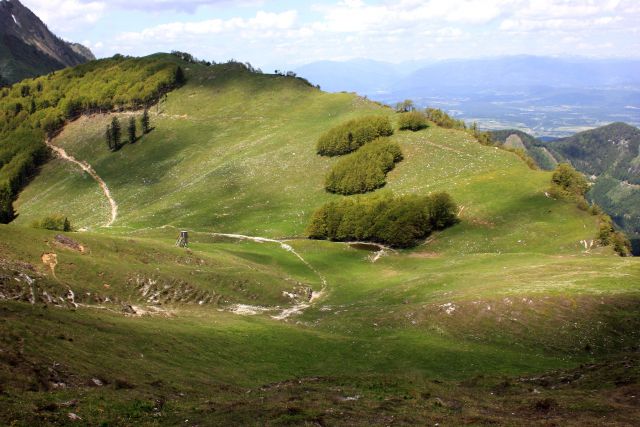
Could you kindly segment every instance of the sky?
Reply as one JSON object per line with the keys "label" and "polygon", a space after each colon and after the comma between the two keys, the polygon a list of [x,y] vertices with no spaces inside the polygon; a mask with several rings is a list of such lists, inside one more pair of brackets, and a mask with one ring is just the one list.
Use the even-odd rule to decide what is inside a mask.
{"label": "sky", "polygon": [[288,69],[314,61],[365,58],[395,63],[416,60],[438,60],[452,58],[473,58],[521,54],[547,56],[570,56],[640,58],[640,0],[340,0],[282,1],[249,0],[21,0],[63,39],[84,43],[100,58],[118,53],[137,56],[174,50],[187,51],[200,58],[219,62],[234,58],[258,67]]}

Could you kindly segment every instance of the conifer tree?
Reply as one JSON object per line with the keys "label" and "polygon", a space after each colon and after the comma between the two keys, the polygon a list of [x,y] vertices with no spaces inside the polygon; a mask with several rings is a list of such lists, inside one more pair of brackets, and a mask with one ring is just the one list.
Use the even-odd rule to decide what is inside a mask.
{"label": "conifer tree", "polygon": [[114,151],[113,136],[112,130],[110,125],[107,125],[105,133],[105,140],[110,151]]}
{"label": "conifer tree", "polygon": [[150,132],[150,122],[149,113],[147,108],[146,107],[143,113],[141,121],[142,131],[145,135],[146,134]]}
{"label": "conifer tree", "polygon": [[118,150],[120,148],[121,138],[121,126],[119,121],[117,117],[112,118],[111,127],[111,132],[114,150]]}
{"label": "conifer tree", "polygon": [[181,85],[185,83],[186,79],[182,67],[178,66],[175,73],[175,83],[179,85]]}
{"label": "conifer tree", "polygon": [[129,143],[135,143],[137,130],[136,121],[134,117],[133,116],[129,118],[128,130]]}

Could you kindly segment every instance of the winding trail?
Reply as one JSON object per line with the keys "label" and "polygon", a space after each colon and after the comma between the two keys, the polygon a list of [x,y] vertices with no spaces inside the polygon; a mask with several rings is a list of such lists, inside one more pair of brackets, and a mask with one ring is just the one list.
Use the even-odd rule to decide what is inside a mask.
{"label": "winding trail", "polygon": [[[305,264],[320,280],[322,284],[321,290],[312,292],[310,299],[308,301],[299,303],[294,305],[289,308],[283,309],[281,313],[270,317],[277,320],[285,320],[292,315],[301,314],[304,310],[308,308],[315,302],[324,296],[327,286],[327,279],[307,261],[290,245],[280,240],[236,234],[212,233],[213,236],[230,238],[240,240],[248,240],[260,243],[273,243],[277,244],[284,250],[293,254]],[[231,310],[238,314],[257,314],[266,311],[270,311],[270,309],[265,307],[252,307],[244,305],[237,305]]]}
{"label": "winding trail", "polygon": [[62,148],[54,145],[50,139],[46,139],[45,143],[56,155],[62,159],[78,165],[82,170],[86,172],[98,183],[109,202],[111,210],[111,218],[104,226],[109,227],[116,221],[118,213],[118,206],[111,194],[110,190],[104,181],[87,162],[78,160],[74,157],[70,155]]}

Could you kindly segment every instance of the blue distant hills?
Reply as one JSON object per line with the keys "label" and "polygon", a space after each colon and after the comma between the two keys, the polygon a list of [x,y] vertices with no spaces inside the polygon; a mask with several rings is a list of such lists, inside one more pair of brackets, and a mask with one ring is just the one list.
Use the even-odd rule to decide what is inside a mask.
{"label": "blue distant hills", "polygon": [[484,59],[434,61],[415,61],[396,64],[363,59],[344,61],[321,61],[298,67],[295,72],[328,91],[352,91],[376,100],[392,104],[405,99],[412,99],[417,105],[439,107],[458,117],[470,121],[477,121],[484,129],[520,129],[537,136],[561,137],[614,122],[624,122],[640,126],[640,59],[614,59],[560,58],[529,56],[508,56]]}

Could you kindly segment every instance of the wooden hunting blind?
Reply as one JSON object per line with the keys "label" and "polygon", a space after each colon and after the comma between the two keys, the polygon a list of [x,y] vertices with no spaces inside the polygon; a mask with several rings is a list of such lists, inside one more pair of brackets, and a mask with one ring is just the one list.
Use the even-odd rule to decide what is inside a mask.
{"label": "wooden hunting blind", "polygon": [[181,231],[178,239],[176,243],[176,246],[184,248],[188,247],[188,232],[186,231]]}

